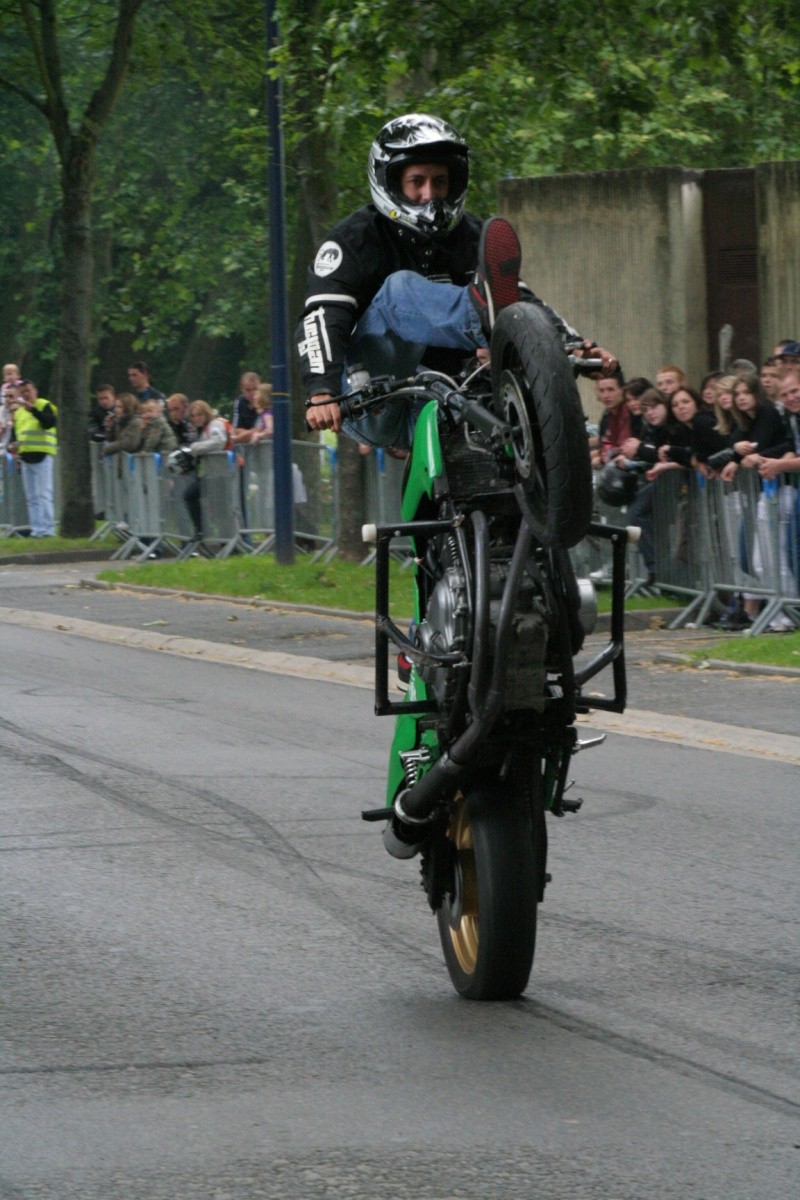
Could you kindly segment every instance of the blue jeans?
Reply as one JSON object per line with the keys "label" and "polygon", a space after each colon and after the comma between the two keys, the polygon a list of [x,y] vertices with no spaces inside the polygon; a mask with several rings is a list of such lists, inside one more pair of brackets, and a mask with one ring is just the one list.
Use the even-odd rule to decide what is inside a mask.
{"label": "blue jeans", "polygon": [[32,537],[39,537],[55,535],[55,523],[53,501],[53,455],[46,454],[40,463],[27,463],[21,460],[21,471]]}
{"label": "blue jeans", "polygon": [[[354,329],[347,353],[347,365],[361,364],[373,375],[391,375],[397,378],[405,378],[415,373],[427,346],[433,346],[472,351],[487,345],[477,312],[469,298],[469,287],[431,281],[415,272],[404,270],[388,276]],[[395,402],[380,412],[344,422],[343,432],[363,444],[409,448],[418,407],[409,402]]]}

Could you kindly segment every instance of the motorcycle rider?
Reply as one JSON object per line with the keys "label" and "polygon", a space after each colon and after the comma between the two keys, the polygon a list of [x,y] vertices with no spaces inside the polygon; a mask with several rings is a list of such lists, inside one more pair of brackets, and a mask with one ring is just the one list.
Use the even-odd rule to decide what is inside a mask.
{"label": "motorcycle rider", "polygon": [[[482,221],[464,209],[469,173],[469,147],[453,127],[439,117],[414,113],[391,119],[379,132],[369,151],[368,174],[372,202],[347,216],[332,229],[309,268],[305,308],[295,336],[307,398],[307,420],[310,430],[333,429],[374,445],[408,447],[414,413],[397,404],[342,425],[340,407],[332,398],[346,390],[346,369],[360,363],[371,375],[408,376],[421,364],[454,375],[470,355],[485,361],[496,311],[522,299],[542,304],[519,280],[520,246],[515,230],[501,217]],[[619,364],[610,353],[581,338],[554,311],[543,305],[564,336],[582,343],[582,353],[603,359],[603,375],[613,372]]]}

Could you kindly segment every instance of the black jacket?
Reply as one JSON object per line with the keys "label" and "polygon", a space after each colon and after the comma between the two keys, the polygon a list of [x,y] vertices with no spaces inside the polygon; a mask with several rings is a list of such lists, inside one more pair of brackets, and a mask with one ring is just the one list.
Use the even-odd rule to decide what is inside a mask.
{"label": "black jacket", "polygon": [[[730,437],[730,443],[734,444],[739,441],[749,441],[757,444],[757,453],[767,458],[779,458],[792,449],[792,441],[785,422],[780,412],[770,404],[764,404],[756,411],[754,419],[750,425],[734,432]],[[741,455],[735,454],[734,461],[741,462]]]}
{"label": "black jacket", "polygon": [[[411,270],[426,277],[463,286],[470,282],[477,266],[477,253],[482,221],[467,212],[454,230],[444,237],[433,240],[420,236],[381,215],[371,204],[352,212],[334,227],[309,268],[304,312],[295,334],[302,376],[308,396],[326,392],[337,396],[341,391],[346,347],[356,324],[388,276],[400,270]],[[451,361],[464,359],[463,351],[444,351]]]}

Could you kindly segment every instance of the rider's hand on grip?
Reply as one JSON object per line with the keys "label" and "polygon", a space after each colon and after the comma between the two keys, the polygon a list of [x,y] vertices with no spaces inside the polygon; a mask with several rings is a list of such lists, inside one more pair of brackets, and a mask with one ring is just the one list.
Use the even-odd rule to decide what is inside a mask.
{"label": "rider's hand on grip", "polygon": [[318,431],[326,429],[331,429],[337,433],[341,430],[342,418],[340,405],[328,394],[320,394],[320,395],[312,397],[306,409],[306,423],[309,431]]}

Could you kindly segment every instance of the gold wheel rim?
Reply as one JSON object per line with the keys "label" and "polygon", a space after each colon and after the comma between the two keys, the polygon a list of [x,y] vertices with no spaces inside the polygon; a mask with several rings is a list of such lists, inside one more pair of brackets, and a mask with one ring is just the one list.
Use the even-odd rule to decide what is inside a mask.
{"label": "gold wheel rim", "polygon": [[[477,879],[472,830],[463,796],[458,801],[452,816],[448,833],[456,848],[456,864],[455,871],[456,893],[454,910],[449,929],[452,945],[461,968],[467,976],[473,974],[477,964],[479,941],[479,925]],[[458,915],[457,924],[453,919]]]}

